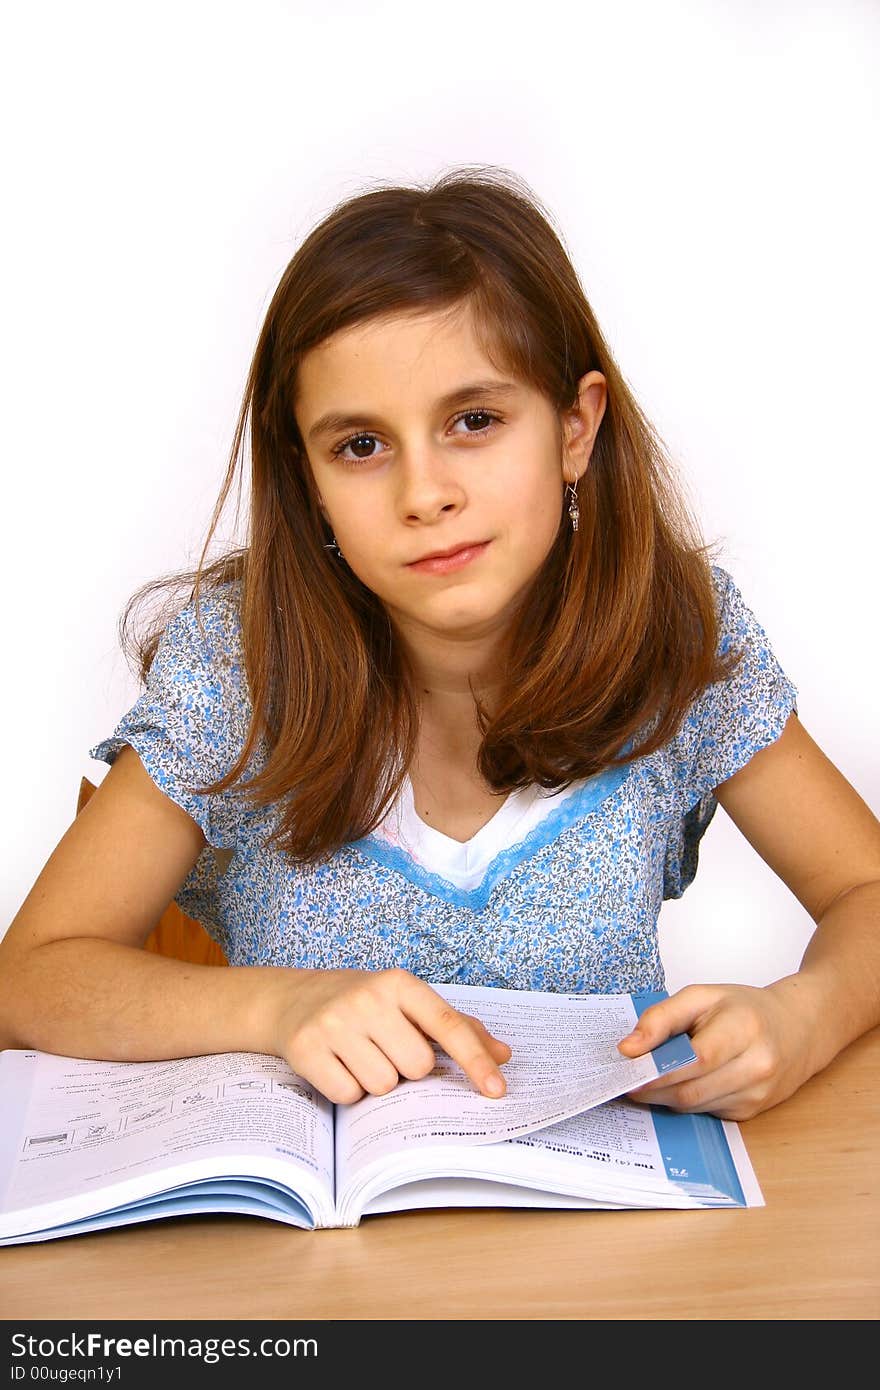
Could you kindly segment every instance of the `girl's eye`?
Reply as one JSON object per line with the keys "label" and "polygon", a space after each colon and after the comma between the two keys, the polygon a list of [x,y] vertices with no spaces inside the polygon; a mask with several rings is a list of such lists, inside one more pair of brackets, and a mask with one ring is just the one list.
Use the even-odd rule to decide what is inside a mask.
{"label": "girl's eye", "polygon": [[[499,422],[501,418],[484,409],[471,409],[457,416],[453,423],[456,424],[460,421],[468,419],[481,418],[485,421],[494,422]],[[481,424],[474,430],[468,429],[465,433],[481,434],[485,434],[489,432],[491,425]]]}
{"label": "girl's eye", "polygon": [[[349,446],[354,449],[363,448],[369,449],[372,444],[377,442],[376,436],[362,431],[350,437],[332,449],[333,456],[341,458],[343,462],[353,466],[370,461],[377,456],[371,452],[352,457],[344,455]],[[496,423],[502,423],[500,416],[481,408],[473,408],[459,414],[452,423],[457,424],[461,421],[474,419],[490,422],[479,424],[477,428],[464,430],[465,434],[484,436],[491,432]]]}

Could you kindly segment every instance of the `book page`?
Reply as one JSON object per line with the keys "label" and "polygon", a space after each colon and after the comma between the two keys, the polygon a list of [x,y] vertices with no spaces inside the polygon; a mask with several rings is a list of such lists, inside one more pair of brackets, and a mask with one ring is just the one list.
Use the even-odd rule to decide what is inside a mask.
{"label": "book page", "polygon": [[[498,1100],[479,1094],[458,1064],[437,1047],[437,1066],[428,1077],[415,1081],[403,1080],[387,1096],[367,1096],[350,1106],[339,1106],[337,1114],[337,1190],[341,1192],[361,1166],[397,1152],[445,1144],[489,1144],[523,1135],[585,1111],[657,1077],[659,1070],[654,1054],[634,1059],[621,1056],[615,1044],[635,1026],[637,1011],[631,995],[570,995],[456,985],[431,985],[456,1008],[481,1019],[489,1031],[512,1046],[512,1059],[502,1067],[508,1093]],[[664,1068],[694,1060],[687,1038],[664,1054]]]}
{"label": "book page", "polygon": [[[377,1174],[357,1197],[362,1215],[432,1206],[499,1205],[571,1207],[650,1205],[662,1199],[663,1205],[684,1206],[696,1204],[668,1178],[649,1108],[624,1100],[611,1101],[539,1131],[500,1144],[468,1150],[446,1150],[439,1161],[448,1176],[413,1182],[397,1182],[385,1189],[382,1175]],[[462,1176],[455,1172],[462,1164]]]}
{"label": "book page", "polygon": [[466,1148],[441,1145],[427,1152],[409,1151],[361,1168],[347,1186],[340,1210],[350,1221],[384,1211],[433,1206],[484,1205],[655,1207],[683,1208],[763,1205],[763,1200],[736,1125],[709,1115],[674,1113],[619,1098],[516,1139]]}
{"label": "book page", "polygon": [[[225,1173],[247,1176],[285,1171],[285,1182],[295,1186],[299,1170],[311,1190],[320,1184],[330,1197],[333,1183],[333,1106],[278,1058],[261,1054],[235,1053],[136,1063],[95,1061],[13,1049],[0,1054],[0,1081],[4,1121],[0,1150],[0,1225],[3,1213],[71,1199],[95,1212],[101,1203],[78,1201],[85,1194],[114,1190],[116,1201],[163,1190],[172,1175],[213,1177]],[[257,1164],[260,1155],[275,1162]]]}

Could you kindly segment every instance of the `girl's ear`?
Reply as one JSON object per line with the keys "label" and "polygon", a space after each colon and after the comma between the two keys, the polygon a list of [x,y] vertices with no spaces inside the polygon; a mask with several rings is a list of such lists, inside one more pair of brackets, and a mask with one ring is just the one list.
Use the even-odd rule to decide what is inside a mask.
{"label": "girl's ear", "polygon": [[580,478],[588,469],[593,440],[589,427],[578,410],[573,410],[566,414],[563,427],[562,470],[565,483],[576,486]]}
{"label": "girl's ear", "polygon": [[[578,405],[565,413],[563,429],[563,469],[567,482],[575,483],[586,470],[607,403],[607,387],[605,377],[597,371],[590,371],[582,377],[579,384]],[[569,478],[570,470],[574,476]]]}

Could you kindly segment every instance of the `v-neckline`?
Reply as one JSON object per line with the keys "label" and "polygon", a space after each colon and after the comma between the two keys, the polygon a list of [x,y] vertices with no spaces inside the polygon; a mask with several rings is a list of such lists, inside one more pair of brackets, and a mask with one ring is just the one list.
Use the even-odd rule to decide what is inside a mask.
{"label": "v-neckline", "polygon": [[406,811],[417,821],[420,835],[433,841],[446,850],[447,855],[451,852],[462,854],[480,849],[487,840],[496,838],[498,829],[508,823],[513,816],[519,814],[521,810],[522,793],[512,790],[489,820],[465,842],[445,834],[432,826],[420,816],[415,806],[414,789],[408,772],[403,784]]}

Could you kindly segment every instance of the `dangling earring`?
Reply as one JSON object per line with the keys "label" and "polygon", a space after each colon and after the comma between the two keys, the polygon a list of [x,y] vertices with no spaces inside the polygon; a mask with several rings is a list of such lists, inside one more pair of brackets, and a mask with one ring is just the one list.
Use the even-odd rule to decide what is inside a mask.
{"label": "dangling earring", "polygon": [[575,486],[570,483],[567,487],[567,492],[571,494],[568,509],[573,531],[577,532],[578,528],[579,514],[579,507],[577,494]]}
{"label": "dangling earring", "polygon": [[[344,557],[336,541],[335,535],[333,535],[333,540],[329,543],[325,543],[323,548],[329,549],[335,552],[337,557],[342,560]],[[329,518],[324,507],[323,502],[319,499],[321,511],[325,521],[329,522]]]}

